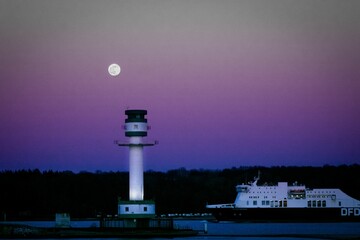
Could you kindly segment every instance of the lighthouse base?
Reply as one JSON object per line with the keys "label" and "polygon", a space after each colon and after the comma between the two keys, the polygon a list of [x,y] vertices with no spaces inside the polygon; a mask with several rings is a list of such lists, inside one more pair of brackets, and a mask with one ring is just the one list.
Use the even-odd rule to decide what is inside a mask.
{"label": "lighthouse base", "polygon": [[142,200],[136,201],[125,201],[119,200],[118,203],[118,217],[124,219],[135,219],[154,218],[155,216],[155,202],[150,200],[146,200],[140,201]]}
{"label": "lighthouse base", "polygon": [[[130,228],[141,229],[156,228],[160,227],[161,228],[164,223],[160,224],[158,221],[154,221],[155,217],[155,202],[148,200],[134,200],[128,201],[118,200],[118,217],[115,219],[103,219],[102,224],[105,227]],[[167,229],[169,227],[169,223],[165,223]],[[170,226],[172,226],[172,223],[170,223]]]}

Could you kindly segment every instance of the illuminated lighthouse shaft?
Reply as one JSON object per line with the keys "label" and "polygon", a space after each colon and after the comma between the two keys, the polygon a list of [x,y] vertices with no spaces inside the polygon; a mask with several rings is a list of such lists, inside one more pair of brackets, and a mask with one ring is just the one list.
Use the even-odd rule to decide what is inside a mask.
{"label": "illuminated lighthouse shaft", "polygon": [[129,200],[143,200],[144,198],[144,189],[143,184],[144,186],[143,175],[143,147],[141,144],[141,137],[131,137],[130,140],[130,144],[135,144],[129,146]]}
{"label": "illuminated lighthouse shaft", "polygon": [[146,144],[142,143],[142,137],[147,136],[148,125],[145,116],[148,112],[145,110],[128,110],[124,112],[127,116],[127,119],[125,121],[125,136],[129,138],[129,144],[124,144],[129,146],[129,200],[138,200],[142,201],[144,198],[144,191],[143,168],[143,146],[151,146],[155,144]]}
{"label": "illuminated lighthouse shaft", "polygon": [[134,219],[147,219],[155,217],[155,202],[151,200],[144,200],[144,189],[143,166],[143,148],[146,146],[152,146],[158,143],[157,142],[149,143],[144,143],[142,138],[147,136],[148,125],[145,116],[148,112],[145,110],[126,110],[125,113],[128,116],[125,120],[125,136],[129,138],[129,142],[123,143],[116,141],[117,146],[129,147],[129,201],[119,199],[118,204],[118,216],[123,219],[130,219],[129,223],[133,224]]}

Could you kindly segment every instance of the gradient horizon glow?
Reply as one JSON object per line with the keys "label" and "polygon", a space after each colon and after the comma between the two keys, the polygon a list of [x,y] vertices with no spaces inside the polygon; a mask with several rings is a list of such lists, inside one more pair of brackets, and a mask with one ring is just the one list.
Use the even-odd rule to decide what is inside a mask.
{"label": "gradient horizon glow", "polygon": [[[0,170],[26,169],[88,171],[120,171],[128,169],[128,152],[112,143],[117,139],[125,139],[122,127],[126,109],[147,109],[147,118],[152,128],[147,135],[149,140],[159,140],[159,145],[144,152],[145,169],[166,170],[182,167],[211,169],[258,165],[268,166],[283,165],[316,166],[360,163],[360,1],[314,0],[295,1],[287,0],[262,1],[170,0],[166,1],[158,0],[91,1],[3,0],[0,4]],[[106,70],[112,62],[121,65],[121,74],[112,78]]]}

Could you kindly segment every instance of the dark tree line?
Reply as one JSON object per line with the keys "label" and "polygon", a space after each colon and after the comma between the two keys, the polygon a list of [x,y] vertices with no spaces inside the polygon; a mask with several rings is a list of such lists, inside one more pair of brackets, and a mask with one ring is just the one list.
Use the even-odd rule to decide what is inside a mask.
{"label": "dark tree line", "polygon": [[[259,184],[275,184],[279,181],[285,181],[291,183],[297,182],[311,188],[339,188],[354,198],[360,199],[360,165],[355,164],[350,166],[298,167],[243,167],[220,170],[188,170],[184,168],[162,172],[149,171],[145,172],[145,198],[156,200],[157,214],[168,213],[205,212],[206,203],[230,203],[234,201],[236,194],[235,185],[251,181],[261,172]],[[7,220],[24,219],[53,219],[55,212],[69,212],[73,218],[95,217],[100,214],[117,214],[117,198],[128,199],[128,172],[99,172],[93,173],[85,172],[75,173],[68,171],[63,172],[30,170],[0,172],[0,221],[6,212]]]}

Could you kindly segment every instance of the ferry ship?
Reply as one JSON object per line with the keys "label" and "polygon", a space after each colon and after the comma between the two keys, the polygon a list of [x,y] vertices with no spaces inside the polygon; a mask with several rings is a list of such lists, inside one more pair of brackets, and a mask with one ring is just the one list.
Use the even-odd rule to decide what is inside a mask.
{"label": "ferry ship", "polygon": [[303,185],[299,185],[296,183],[290,185],[286,182],[279,182],[274,186],[263,185],[258,187],[257,183],[260,177],[256,177],[252,183],[236,185],[237,196],[234,203],[206,205],[206,207],[213,215],[217,221],[231,221],[246,222],[267,221],[306,222],[353,221],[360,221],[360,201],[349,196],[339,189],[310,189]]}

